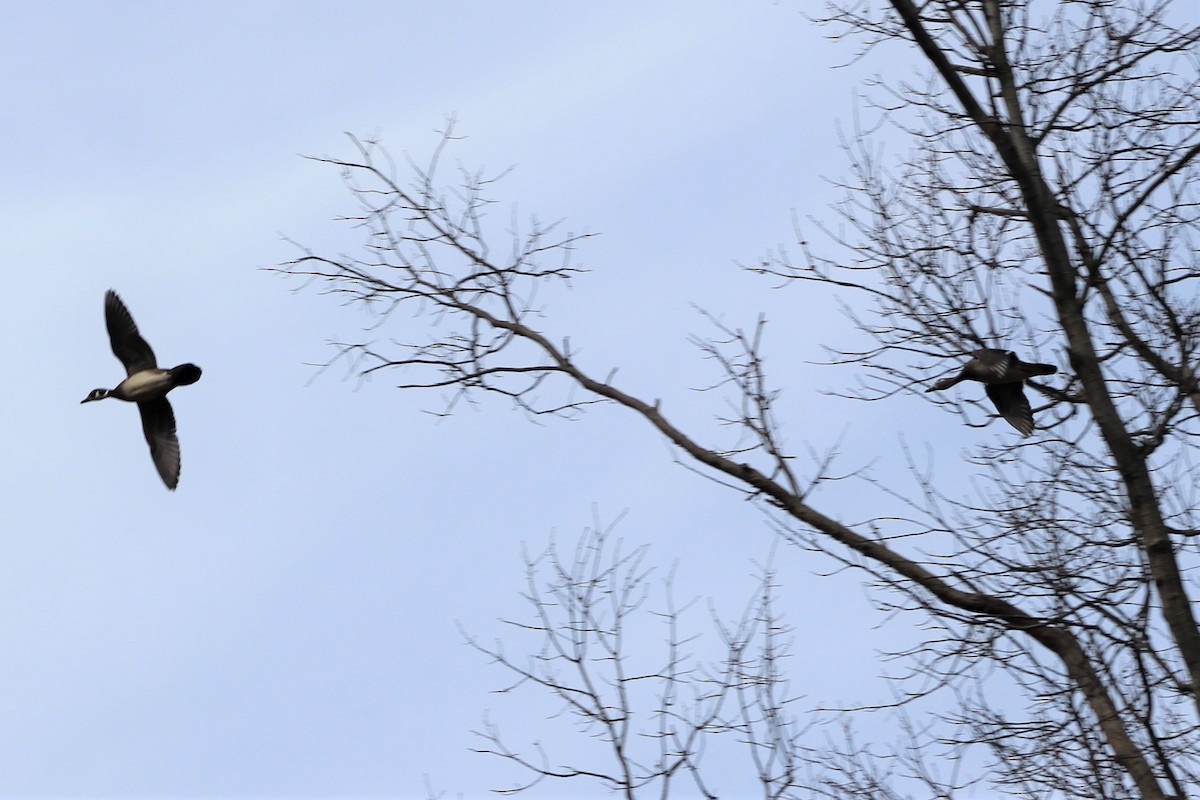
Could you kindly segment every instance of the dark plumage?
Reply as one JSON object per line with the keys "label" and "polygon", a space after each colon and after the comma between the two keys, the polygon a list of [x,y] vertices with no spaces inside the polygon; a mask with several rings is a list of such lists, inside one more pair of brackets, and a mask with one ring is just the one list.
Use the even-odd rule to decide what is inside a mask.
{"label": "dark plumage", "polygon": [[137,403],[142,421],[143,431],[156,467],[165,485],[172,491],[177,487],[180,471],[180,453],[173,410],[165,395],[174,387],[196,383],[203,372],[197,365],[186,363],[168,370],[159,369],[152,349],[141,336],[130,313],[114,291],[108,290],[105,296],[105,319],[113,352],[126,368],[127,376],[115,389],[95,389],[81,402],[85,403],[110,397]]}
{"label": "dark plumage", "polygon": [[1023,362],[1011,351],[990,348],[973,351],[971,358],[963,367],[958,375],[938,381],[927,392],[947,389],[964,380],[974,380],[984,383],[986,392],[1001,416],[1023,435],[1029,436],[1035,427],[1031,408],[1023,390],[1025,380],[1034,376],[1055,374],[1058,369],[1053,365]]}

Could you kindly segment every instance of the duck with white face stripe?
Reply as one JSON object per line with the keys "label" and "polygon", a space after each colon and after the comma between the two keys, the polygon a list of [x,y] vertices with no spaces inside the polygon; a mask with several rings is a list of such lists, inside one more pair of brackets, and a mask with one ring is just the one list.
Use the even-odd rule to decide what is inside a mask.
{"label": "duck with white face stripe", "polygon": [[201,377],[202,371],[197,365],[186,363],[167,370],[158,368],[153,350],[141,336],[129,311],[114,291],[108,290],[105,296],[106,325],[114,354],[126,368],[127,377],[113,389],[96,388],[81,403],[101,400],[109,397],[137,403],[141,416],[144,434],[157,470],[168,489],[173,490],[177,487],[180,471],[180,453],[173,410],[165,395],[177,386],[193,384]]}

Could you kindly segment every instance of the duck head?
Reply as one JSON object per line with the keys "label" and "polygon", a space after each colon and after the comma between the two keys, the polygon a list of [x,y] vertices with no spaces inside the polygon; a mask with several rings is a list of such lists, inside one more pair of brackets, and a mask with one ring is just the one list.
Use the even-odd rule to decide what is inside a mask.
{"label": "duck head", "polygon": [[102,388],[98,388],[91,391],[81,402],[80,404],[104,399],[110,396],[111,390]]}

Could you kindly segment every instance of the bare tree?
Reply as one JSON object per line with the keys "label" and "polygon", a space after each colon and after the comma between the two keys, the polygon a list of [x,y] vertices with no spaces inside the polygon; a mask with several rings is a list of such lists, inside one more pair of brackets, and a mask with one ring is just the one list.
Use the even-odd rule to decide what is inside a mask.
{"label": "bare tree", "polygon": [[[408,387],[449,387],[457,398],[494,391],[531,414],[570,416],[597,402],[612,402],[637,414],[679,449],[685,462],[760,503],[783,535],[864,571],[883,589],[880,602],[927,615],[931,637],[907,655],[918,672],[962,701],[942,722],[911,728],[913,753],[926,741],[988,754],[976,777],[941,777],[915,761],[912,772],[941,797],[973,782],[1022,796],[1106,798],[1188,796],[1200,791],[1200,636],[1185,575],[1197,562],[1196,477],[1191,465],[1200,399],[1194,368],[1200,334],[1195,235],[1200,138],[1195,51],[1200,28],[1180,25],[1169,0],[865,0],[828,6],[825,25],[865,49],[914,46],[932,71],[925,83],[872,86],[873,107],[912,137],[912,154],[895,164],[880,163],[860,131],[846,137],[852,168],[841,213],[850,226],[837,257],[776,252],[751,268],[778,277],[852,290],[851,317],[874,344],[864,352],[834,351],[838,362],[860,364],[868,379],[849,395],[873,401],[924,390],[930,377],[960,365],[966,353],[986,346],[1063,356],[1061,378],[1030,382],[1042,432],[1017,444],[980,445],[970,459],[988,481],[972,503],[949,498],[913,460],[921,491],[911,498],[888,486],[894,504],[866,522],[848,524],[820,506],[821,468],[803,475],[781,440],[760,330],[727,329],[701,344],[723,369],[724,385],[741,399],[733,422],[748,443],[731,450],[707,446],[672,423],[657,402],[622,391],[613,377],[583,370],[569,344],[541,330],[535,291],[546,282],[576,277],[572,254],[582,238],[533,223],[506,258],[492,251],[483,221],[491,179],[465,172],[452,190],[437,182],[439,153],[404,182],[378,143],[357,141],[352,159],[322,159],[343,169],[369,240],[357,258],[308,253],[282,267],[389,313],[403,304],[436,316],[442,325],[385,352],[354,342],[340,346],[364,373],[397,369]],[[854,743],[817,757],[835,772],[786,787],[858,797],[894,797]],[[984,424],[971,393],[928,397],[975,425]],[[1020,689],[1020,705],[992,703],[982,683],[999,677]]]}
{"label": "bare tree", "polygon": [[[793,786],[799,751],[797,722],[789,713],[788,681],[781,667],[789,653],[789,632],[773,609],[773,572],[764,568],[758,593],[735,624],[718,624],[727,655],[719,664],[707,665],[689,650],[695,638],[681,633],[681,618],[692,604],[676,607],[671,576],[655,590],[645,545],[624,553],[622,540],[612,541],[615,525],[603,526],[598,521],[581,536],[566,559],[553,540],[539,556],[525,556],[528,619],[508,620],[508,625],[534,643],[510,657],[501,641],[488,645],[468,634],[467,641],[512,676],[513,682],[497,691],[504,694],[533,689],[549,694],[561,707],[554,716],[571,720],[579,732],[601,744],[600,750],[568,764],[538,741],[523,749],[511,747],[496,724],[485,720],[478,752],[496,755],[519,766],[529,780],[498,791],[517,793],[548,779],[586,779],[628,798],[649,795],[668,796],[680,780],[707,799],[719,796],[705,778],[702,764],[708,740],[718,734],[731,734],[746,745],[765,798],[780,797]],[[628,619],[647,612],[663,624],[662,654],[629,653]]]}

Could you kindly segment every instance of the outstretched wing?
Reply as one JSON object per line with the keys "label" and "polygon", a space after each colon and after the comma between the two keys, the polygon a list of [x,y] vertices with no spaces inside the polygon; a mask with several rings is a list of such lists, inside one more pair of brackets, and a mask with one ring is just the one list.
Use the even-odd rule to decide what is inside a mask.
{"label": "outstretched wing", "polygon": [[1023,381],[997,384],[987,384],[985,388],[987,395],[991,399],[1000,415],[1024,436],[1030,435],[1035,427],[1031,408],[1023,390]]}
{"label": "outstretched wing", "polygon": [[150,346],[140,335],[131,314],[114,291],[108,290],[105,296],[105,310],[106,324],[114,354],[124,364],[128,375],[147,369],[157,368],[156,358]]}
{"label": "outstretched wing", "polygon": [[144,434],[157,470],[168,489],[175,490],[178,482],[181,467],[180,452],[172,406],[164,396],[155,400],[139,402],[138,405],[142,421]]}
{"label": "outstretched wing", "polygon": [[973,354],[973,358],[978,365],[980,374],[977,378],[986,382],[992,380],[1002,380],[1009,376],[1009,371],[1015,356],[1011,351],[991,348],[977,350]]}

